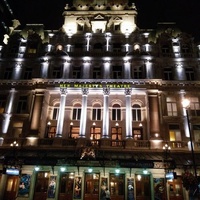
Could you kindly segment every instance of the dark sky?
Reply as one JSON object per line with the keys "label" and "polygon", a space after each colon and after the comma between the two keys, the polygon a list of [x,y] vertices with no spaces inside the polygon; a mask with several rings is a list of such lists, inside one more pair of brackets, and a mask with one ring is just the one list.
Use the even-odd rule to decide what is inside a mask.
{"label": "dark sky", "polygon": [[[136,6],[138,11],[137,24],[139,28],[155,28],[158,21],[159,22],[176,22],[179,28],[183,31],[193,34],[195,38],[200,38],[200,0],[130,0],[130,3],[134,2]],[[40,23],[44,24],[46,29],[58,29],[62,26],[63,22],[62,12],[64,11],[64,7],[66,3],[70,4],[71,1],[67,0],[7,0],[10,6],[13,11],[15,18],[19,20],[22,24],[20,28],[23,28],[24,25],[30,23]]]}

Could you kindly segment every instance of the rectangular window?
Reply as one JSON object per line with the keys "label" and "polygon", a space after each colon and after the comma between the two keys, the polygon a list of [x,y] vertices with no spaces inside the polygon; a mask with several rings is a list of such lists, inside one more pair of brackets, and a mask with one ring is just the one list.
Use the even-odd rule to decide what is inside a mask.
{"label": "rectangular window", "polygon": [[62,76],[62,67],[60,66],[56,67],[53,68],[53,73],[52,74],[53,78],[61,78]]}
{"label": "rectangular window", "polygon": [[114,108],[112,110],[112,120],[117,121],[121,121],[121,109],[119,108],[120,109]]}
{"label": "rectangular window", "polygon": [[133,71],[133,78],[136,79],[142,79],[142,67],[140,66],[134,66]]}
{"label": "rectangular window", "polygon": [[112,75],[113,79],[118,79],[122,78],[122,66],[113,66]]}
{"label": "rectangular window", "polygon": [[32,77],[32,68],[26,68],[24,74],[24,79],[31,79]]}
{"label": "rectangular window", "polygon": [[174,124],[170,124],[169,127],[169,137],[170,141],[181,141],[181,134],[179,125]]}
{"label": "rectangular window", "polygon": [[79,135],[80,127],[73,126],[71,132],[71,138],[76,139],[80,136]]}
{"label": "rectangular window", "polygon": [[12,73],[13,69],[11,68],[6,68],[4,75],[4,79],[11,79],[12,77]]}
{"label": "rectangular window", "polygon": [[93,70],[93,79],[100,79],[101,77],[101,68],[99,67],[94,67]]}
{"label": "rectangular window", "polygon": [[112,127],[111,130],[111,139],[115,141],[112,141],[112,146],[122,146],[123,145],[122,140],[122,128],[120,127]]}
{"label": "rectangular window", "polygon": [[200,116],[200,110],[199,99],[196,97],[191,97],[190,100],[190,111],[192,116]]}
{"label": "rectangular window", "polygon": [[167,112],[168,116],[177,116],[178,115],[177,110],[177,106],[176,99],[172,97],[167,97]]}
{"label": "rectangular window", "polygon": [[136,140],[142,140],[142,129],[140,128],[133,128],[133,139]]}
{"label": "rectangular window", "polygon": [[164,80],[173,80],[172,68],[164,68]]}
{"label": "rectangular window", "polygon": [[6,95],[0,95],[0,113],[3,113],[5,110],[6,105],[7,97]]}
{"label": "rectangular window", "polygon": [[15,138],[21,137],[23,125],[23,122],[14,122],[13,125],[12,132],[12,136]]}
{"label": "rectangular window", "polygon": [[28,112],[27,111],[27,96],[20,96],[17,106],[17,113],[20,114]]}
{"label": "rectangular window", "polygon": [[81,67],[73,67],[72,78],[76,79],[77,77],[78,79],[81,78]]}
{"label": "rectangular window", "polygon": [[80,120],[81,114],[81,108],[74,108],[73,110],[73,114],[72,119],[75,120]]}
{"label": "rectangular window", "polygon": [[59,110],[59,108],[54,108],[53,111],[53,115],[52,119],[54,120],[58,120]]}
{"label": "rectangular window", "polygon": [[200,125],[193,125],[194,139],[195,142],[198,142],[199,146],[200,144]]}
{"label": "rectangular window", "polygon": [[187,68],[185,69],[186,79],[189,81],[194,81],[194,72],[193,68]]}
{"label": "rectangular window", "polygon": [[92,113],[92,120],[94,121],[101,120],[101,109],[99,108],[93,108]]}

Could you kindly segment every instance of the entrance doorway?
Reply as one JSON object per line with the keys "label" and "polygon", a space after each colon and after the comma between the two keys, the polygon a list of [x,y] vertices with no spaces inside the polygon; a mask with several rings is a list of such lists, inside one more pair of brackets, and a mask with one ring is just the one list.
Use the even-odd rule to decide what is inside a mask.
{"label": "entrance doorway", "polygon": [[114,200],[124,200],[125,198],[125,175],[123,174],[117,174],[111,173],[110,176],[110,185],[111,199]]}
{"label": "entrance doorway", "polygon": [[138,174],[137,176],[136,174],[136,200],[150,200],[151,198],[151,189],[150,184],[151,186],[150,179],[150,175],[142,175]]}
{"label": "entrance doorway", "polygon": [[167,182],[168,183],[169,191],[169,199],[172,200],[181,200],[185,199],[183,197],[182,182],[180,178],[176,178],[178,179],[174,179]]}
{"label": "entrance doorway", "polygon": [[4,195],[4,199],[9,200],[14,200],[16,199],[17,191],[19,183],[19,177],[17,176],[9,176],[7,177],[6,190]]}
{"label": "entrance doorway", "polygon": [[86,173],[85,176],[85,185],[84,200],[98,200],[99,198],[99,175],[100,177],[99,173]]}

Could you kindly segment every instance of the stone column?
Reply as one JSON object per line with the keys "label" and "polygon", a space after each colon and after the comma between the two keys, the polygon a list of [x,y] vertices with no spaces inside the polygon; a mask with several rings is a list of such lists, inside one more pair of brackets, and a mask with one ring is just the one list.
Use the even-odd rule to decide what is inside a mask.
{"label": "stone column", "polygon": [[83,63],[83,79],[89,79],[90,75],[90,71],[92,71],[90,69],[91,65],[91,61],[89,60],[84,60]]}
{"label": "stone column", "polygon": [[67,88],[60,88],[61,96],[60,102],[59,113],[57,122],[56,137],[62,137],[63,129],[64,120],[65,114],[65,104],[66,100]]}
{"label": "stone column", "polygon": [[128,88],[128,90],[126,87],[125,91],[126,99],[126,138],[132,138],[132,114],[131,110],[132,112],[131,103],[131,95],[132,89]]}
{"label": "stone column", "polygon": [[110,92],[110,88],[106,87],[103,88],[104,98],[103,113],[103,127],[102,134],[102,138],[109,138],[109,104],[108,100],[110,99],[108,99]]}
{"label": "stone column", "polygon": [[86,134],[86,128],[87,112],[87,96],[89,91],[88,88],[82,88],[82,106],[81,113],[80,124],[80,128],[79,137],[81,138],[85,138]]}
{"label": "stone column", "polygon": [[154,76],[152,64],[149,60],[145,60],[146,74],[146,78],[149,79],[156,78]]}
{"label": "stone column", "polygon": [[2,133],[5,133],[3,134],[7,133],[10,122],[10,119],[12,115],[14,103],[16,91],[14,88],[10,90],[10,92],[6,105],[5,111],[3,115],[4,117],[2,124]]}
{"label": "stone column", "polygon": [[124,63],[124,78],[127,79],[131,79],[131,62],[129,60],[125,60]]}
{"label": "stone column", "polygon": [[41,68],[41,78],[48,78],[48,74],[49,64],[49,60],[48,59],[44,59],[44,62],[40,65],[42,65]]}
{"label": "stone column", "polygon": [[64,65],[63,68],[63,77],[64,79],[68,79],[69,78],[70,70],[70,60],[65,60],[64,64],[62,65]]}
{"label": "stone column", "polygon": [[13,69],[12,79],[17,80],[21,79],[22,69],[22,64],[20,63],[16,63],[14,70]]}

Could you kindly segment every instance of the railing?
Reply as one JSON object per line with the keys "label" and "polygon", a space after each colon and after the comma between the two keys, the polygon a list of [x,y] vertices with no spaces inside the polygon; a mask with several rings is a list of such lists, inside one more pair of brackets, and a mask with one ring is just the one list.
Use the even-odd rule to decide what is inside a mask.
{"label": "railing", "polygon": [[[104,139],[96,140],[98,139],[91,140],[84,138],[71,139],[55,138],[36,138],[28,137],[26,138],[5,138],[0,144],[0,149],[10,147],[11,143],[15,141],[17,142],[19,147],[17,148],[22,147],[26,148],[31,147],[31,146],[41,148],[48,147],[52,148],[56,147],[60,148],[81,147],[92,146],[95,148],[102,148],[125,149],[129,150],[140,149],[155,149],[162,150],[162,147],[167,143],[171,148],[171,150],[189,151],[188,141],[165,141],[165,142],[161,140],[160,141],[148,140],[133,140],[135,139],[121,140]],[[194,145],[194,150],[196,151],[200,151],[200,142],[195,142]]]}

